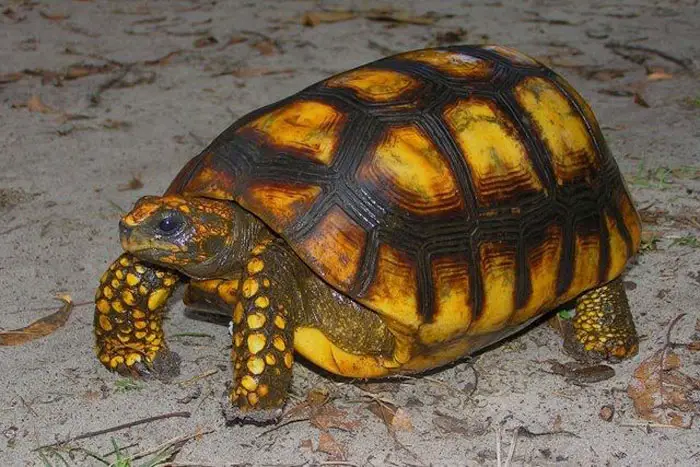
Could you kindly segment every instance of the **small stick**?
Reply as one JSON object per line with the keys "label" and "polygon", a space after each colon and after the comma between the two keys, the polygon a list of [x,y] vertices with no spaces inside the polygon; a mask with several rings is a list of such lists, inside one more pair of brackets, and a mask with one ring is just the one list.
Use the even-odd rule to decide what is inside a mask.
{"label": "small stick", "polygon": [[518,437],[520,431],[520,427],[518,427],[514,429],[508,456],[506,460],[505,466],[510,467],[512,463],[512,458],[513,460],[516,445]]}
{"label": "small stick", "polygon": [[66,444],[75,441],[93,437],[112,432],[118,431],[140,425],[164,419],[177,417],[184,418],[189,418],[192,413],[184,411],[186,412],[174,412],[155,416],[122,424],[112,427],[100,430],[84,433],[61,442],[57,442],[41,446],[36,449],[41,449],[58,445]]}
{"label": "small stick", "polygon": [[609,43],[605,44],[605,48],[632,50],[645,52],[654,54],[667,60],[677,64],[687,71],[692,71],[688,63],[688,59],[680,59],[664,52],[651,48],[643,46],[627,45],[622,44],[614,42]]}
{"label": "small stick", "polygon": [[215,374],[219,372],[219,370],[215,369],[211,369],[201,374],[180,382],[176,384],[182,386],[186,386],[194,382],[199,380],[210,376]]}

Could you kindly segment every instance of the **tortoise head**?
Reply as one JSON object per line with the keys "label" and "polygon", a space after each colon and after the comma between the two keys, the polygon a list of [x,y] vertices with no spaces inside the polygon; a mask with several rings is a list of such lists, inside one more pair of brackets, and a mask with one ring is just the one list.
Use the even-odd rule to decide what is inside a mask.
{"label": "tortoise head", "polygon": [[239,235],[242,211],[230,202],[193,197],[169,196],[160,197],[146,196],[137,201],[132,210],[120,220],[120,235],[123,249],[144,261],[177,270],[188,276],[199,279],[211,278],[226,272],[231,269],[234,253],[234,245]]}

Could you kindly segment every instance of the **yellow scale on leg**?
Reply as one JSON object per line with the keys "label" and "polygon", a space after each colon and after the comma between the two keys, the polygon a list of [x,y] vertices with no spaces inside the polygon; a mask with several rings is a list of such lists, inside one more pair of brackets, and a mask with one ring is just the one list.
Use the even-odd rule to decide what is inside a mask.
{"label": "yellow scale on leg", "polygon": [[[135,376],[149,376],[156,372],[156,376],[166,378],[175,375],[180,358],[169,352],[165,343],[162,325],[166,303],[179,281],[177,274],[142,263],[128,254],[122,254],[108,269],[102,276],[95,297],[94,327],[96,342],[96,353],[101,363],[110,370]],[[153,364],[159,357],[166,360],[159,370],[154,371]]]}
{"label": "yellow scale on leg", "polygon": [[231,402],[243,412],[255,409],[280,409],[284,404],[288,387],[291,380],[293,361],[293,350],[292,329],[288,322],[288,312],[283,304],[274,299],[274,288],[275,284],[271,270],[265,262],[265,253],[271,241],[264,241],[251,250],[252,256],[247,263],[239,292],[239,300],[234,309],[233,316],[233,341],[232,358],[234,369],[233,386],[229,395]]}

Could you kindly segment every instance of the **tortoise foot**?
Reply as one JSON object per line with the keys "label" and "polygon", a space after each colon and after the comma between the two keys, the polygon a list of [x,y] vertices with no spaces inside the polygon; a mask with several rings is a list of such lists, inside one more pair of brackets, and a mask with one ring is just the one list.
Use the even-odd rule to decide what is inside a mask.
{"label": "tortoise foot", "polygon": [[237,406],[231,406],[228,396],[222,401],[223,411],[227,425],[241,424],[242,425],[247,424],[258,425],[258,426],[274,424],[278,423],[283,413],[282,408],[244,410]]}
{"label": "tortoise foot", "polygon": [[165,382],[169,381],[180,375],[180,369],[181,357],[176,353],[167,349],[160,349],[152,359],[142,354],[136,354],[130,350],[127,359],[120,355],[115,355],[108,358],[110,362],[118,362],[114,366],[107,364],[103,365],[109,370],[114,371],[123,376],[131,377],[135,379],[151,380],[156,379]]}
{"label": "tortoise foot", "polygon": [[604,360],[614,362],[633,357],[638,351],[638,339],[622,281],[618,278],[611,282],[598,288],[586,292],[577,299],[575,315],[572,319],[559,318],[558,326],[564,338],[564,350],[579,362],[594,363]]}

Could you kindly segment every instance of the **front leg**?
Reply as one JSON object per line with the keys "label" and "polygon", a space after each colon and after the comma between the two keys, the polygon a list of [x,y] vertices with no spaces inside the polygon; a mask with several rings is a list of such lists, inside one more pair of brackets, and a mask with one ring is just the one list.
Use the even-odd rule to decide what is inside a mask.
{"label": "front leg", "polygon": [[166,344],[162,325],[166,303],[179,281],[179,277],[176,273],[141,262],[126,252],[120,256],[101,277],[95,298],[94,330],[96,341],[96,353],[101,363],[110,370],[135,377],[155,377],[166,380],[178,375],[180,359],[178,355],[169,351]]}
{"label": "front leg", "polygon": [[228,422],[235,422],[263,424],[278,420],[286,400],[292,376],[293,358],[293,325],[288,307],[294,303],[294,277],[279,264],[283,256],[269,240],[261,243],[253,249],[240,282],[238,303],[234,307],[233,316],[232,357],[234,378],[228,399],[233,406],[225,410]]}

